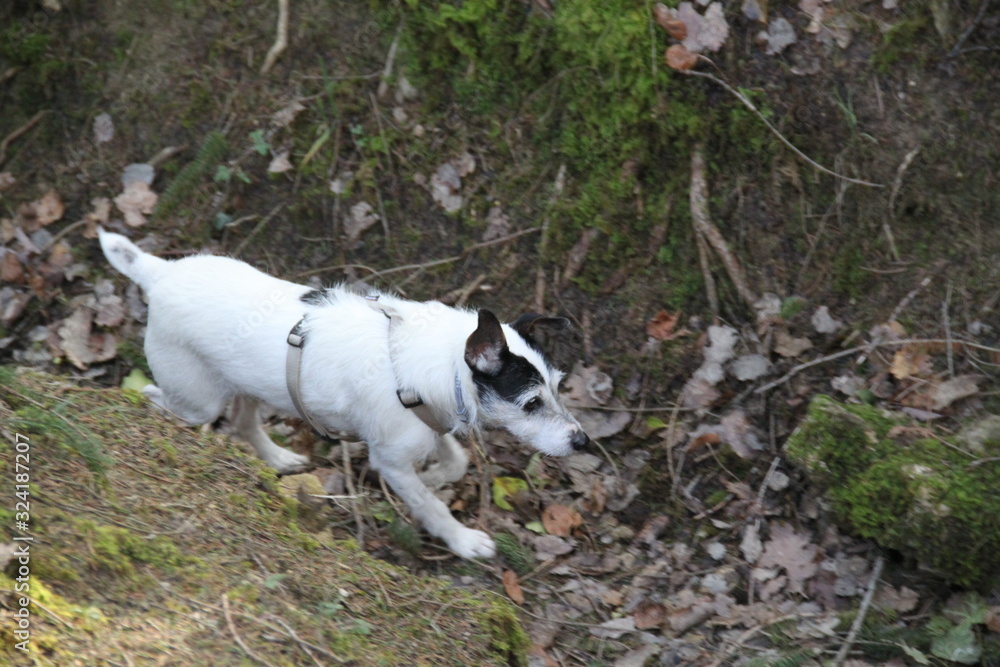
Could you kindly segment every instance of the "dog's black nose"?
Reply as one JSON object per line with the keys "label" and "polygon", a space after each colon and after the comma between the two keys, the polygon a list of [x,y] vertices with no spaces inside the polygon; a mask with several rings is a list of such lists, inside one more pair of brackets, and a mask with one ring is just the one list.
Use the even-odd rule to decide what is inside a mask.
{"label": "dog's black nose", "polygon": [[587,447],[590,443],[590,439],[584,431],[580,430],[575,432],[571,435],[570,442],[571,448],[578,451]]}

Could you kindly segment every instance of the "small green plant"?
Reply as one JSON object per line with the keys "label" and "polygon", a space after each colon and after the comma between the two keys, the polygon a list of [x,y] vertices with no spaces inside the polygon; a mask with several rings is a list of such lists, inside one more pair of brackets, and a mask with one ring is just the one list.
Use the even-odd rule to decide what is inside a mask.
{"label": "small green plant", "polygon": [[253,149],[262,156],[265,156],[269,154],[271,150],[271,145],[266,139],[264,129],[253,130],[249,135],[253,145]]}
{"label": "small green plant", "polygon": [[532,568],[534,560],[532,553],[520,543],[514,535],[507,533],[499,533],[494,535],[494,539],[498,552],[507,562],[515,572],[522,575],[528,573]]}
{"label": "small green plant", "polygon": [[[176,176],[160,198],[155,213],[160,216],[170,214],[180,203],[189,199],[195,189],[211,171],[213,167],[217,167],[215,174],[216,179],[223,175],[219,172],[218,167],[228,151],[228,143],[224,135],[216,130],[208,134],[203,142],[195,159],[181,170]],[[223,176],[228,179],[231,175],[228,171]]]}

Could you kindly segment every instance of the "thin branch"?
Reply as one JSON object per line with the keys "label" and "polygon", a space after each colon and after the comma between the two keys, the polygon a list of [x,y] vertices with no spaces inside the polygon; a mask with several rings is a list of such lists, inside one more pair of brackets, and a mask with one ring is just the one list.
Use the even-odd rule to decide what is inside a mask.
{"label": "thin branch", "polygon": [[236,630],[229,608],[228,596],[224,592],[221,598],[224,615],[229,629],[235,641],[246,654],[249,658],[266,666],[271,667],[271,663],[262,658],[250,649],[244,642]]}
{"label": "thin branch", "polygon": [[709,73],[692,70],[686,70],[684,74],[702,77],[713,81],[736,97],[755,114],[776,137],[797,155],[819,171],[855,184],[880,188],[884,185],[845,176],[822,166],[810,158],[795,146],[765,118],[752,102],[735,89],[722,80]]}
{"label": "thin branch", "polygon": [[982,0],[981,4],[976,16],[966,30],[965,30],[949,53],[946,55],[946,59],[951,59],[955,57],[966,50],[961,49],[964,44],[984,18],[989,4],[989,0]]}
{"label": "thin branch", "polygon": [[429,268],[462,260],[476,250],[508,242],[521,236],[540,231],[542,227],[532,227],[500,238],[475,244],[466,248],[459,254],[454,256],[422,263],[402,265],[379,271],[372,270],[362,265],[350,264],[319,268],[299,273],[295,277],[299,279],[345,268],[362,268],[372,271],[371,279],[403,271]]}
{"label": "thin branch", "polygon": [[[705,175],[706,171],[703,146],[698,144],[692,152],[691,166],[690,208],[693,225],[696,231],[715,251],[721,259],[731,280],[748,307],[753,308],[753,304],[758,300],[756,295],[748,286],[745,274],[739,262],[730,250],[727,243],[718,229],[712,222],[708,212],[708,190]],[[718,313],[717,299],[712,308]]]}
{"label": "thin branch", "polygon": [[875,562],[867,590],[845,641],[841,646],[833,661],[834,667],[842,665],[855,641],[870,607],[884,566],[884,559],[880,554]]}
{"label": "thin branch", "polygon": [[49,111],[43,110],[38,112],[28,121],[23,125],[10,133],[0,142],[0,167],[6,160],[6,153],[8,148],[11,143],[25,134],[38,124],[43,116]]}
{"label": "thin branch", "polygon": [[867,344],[854,347],[800,364],[792,368],[782,377],[754,390],[754,394],[760,394],[776,387],[786,382],[803,370],[818,365],[860,352],[877,348],[909,344],[955,344],[979,350],[1000,354],[1000,349],[966,341],[942,339],[904,339],[900,340],[877,341],[873,344]]}
{"label": "thin branch", "polygon": [[276,39],[266,56],[265,61],[261,69],[261,74],[267,74],[273,66],[278,58],[287,48],[288,42],[289,0],[278,0],[278,10],[277,32]]}

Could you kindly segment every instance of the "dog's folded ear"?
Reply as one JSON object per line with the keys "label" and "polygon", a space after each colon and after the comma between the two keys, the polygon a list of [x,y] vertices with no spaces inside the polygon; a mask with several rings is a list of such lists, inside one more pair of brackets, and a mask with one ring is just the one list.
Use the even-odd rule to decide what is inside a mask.
{"label": "dog's folded ear", "polygon": [[469,337],[466,343],[465,360],[469,367],[475,371],[488,375],[496,375],[501,371],[504,356],[508,354],[508,346],[500,322],[492,312],[486,309],[479,309],[478,314],[478,327]]}
{"label": "dog's folded ear", "polygon": [[535,347],[539,347],[539,341],[536,334],[536,328],[550,328],[556,330],[565,329],[569,324],[569,319],[562,317],[557,317],[547,316],[536,313],[525,313],[516,319],[510,326],[516,331],[531,345]]}

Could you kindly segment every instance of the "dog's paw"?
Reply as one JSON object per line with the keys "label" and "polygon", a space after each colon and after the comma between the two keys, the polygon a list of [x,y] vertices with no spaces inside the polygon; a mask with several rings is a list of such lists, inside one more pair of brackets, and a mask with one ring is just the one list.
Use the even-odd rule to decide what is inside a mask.
{"label": "dog's paw", "polygon": [[154,384],[150,384],[145,386],[141,389],[141,393],[145,396],[156,409],[161,412],[167,412],[166,401],[163,391],[159,387]]}
{"label": "dog's paw", "polygon": [[448,545],[451,550],[460,556],[467,559],[482,558],[493,558],[496,553],[496,547],[492,539],[484,532],[463,527],[463,530],[448,540]]}
{"label": "dog's paw", "polygon": [[274,468],[279,475],[289,475],[301,473],[312,467],[309,458],[286,449],[280,448],[270,459],[266,461],[270,466]]}

